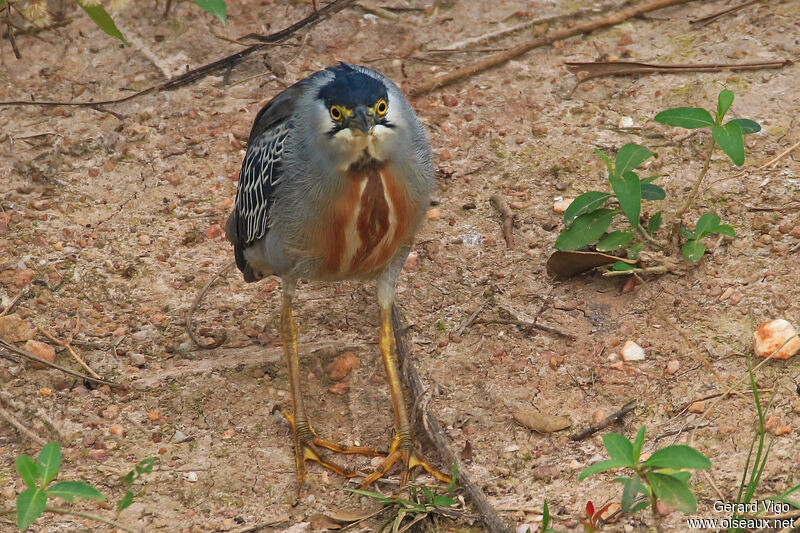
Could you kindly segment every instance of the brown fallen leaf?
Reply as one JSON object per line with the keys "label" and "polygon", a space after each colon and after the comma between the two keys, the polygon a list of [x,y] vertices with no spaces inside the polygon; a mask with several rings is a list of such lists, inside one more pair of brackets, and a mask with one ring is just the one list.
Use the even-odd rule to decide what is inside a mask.
{"label": "brown fallen leaf", "polygon": [[466,462],[472,460],[472,446],[468,439],[465,443],[460,455],[461,460]]}
{"label": "brown fallen leaf", "polygon": [[513,417],[518,423],[527,428],[540,433],[553,433],[567,428],[571,426],[571,422],[569,418],[564,416],[560,416],[550,415],[533,410],[527,410],[523,411],[517,411],[513,413]]}
{"label": "brown fallen leaf", "polygon": [[592,251],[556,251],[549,258],[546,266],[548,275],[561,279],[571,277],[582,273],[596,267],[608,265],[621,261],[633,265],[637,264],[637,260],[622,258],[600,252]]}
{"label": "brown fallen leaf", "polygon": [[315,513],[310,516],[311,527],[312,531],[316,531],[339,530],[343,526],[323,513]]}

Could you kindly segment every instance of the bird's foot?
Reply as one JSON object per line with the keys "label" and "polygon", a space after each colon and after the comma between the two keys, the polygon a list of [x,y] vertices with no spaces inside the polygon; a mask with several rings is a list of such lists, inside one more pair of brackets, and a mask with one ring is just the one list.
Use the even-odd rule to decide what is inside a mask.
{"label": "bird's foot", "polygon": [[297,490],[300,491],[304,484],[305,476],[305,461],[312,461],[346,478],[358,477],[360,474],[328,458],[326,453],[322,449],[329,450],[336,453],[365,455],[370,456],[382,456],[386,453],[369,447],[344,445],[326,439],[320,438],[308,422],[298,422],[291,410],[276,406],[273,411],[279,410],[292,428],[294,439],[297,481]]}
{"label": "bird's foot", "polygon": [[404,486],[408,483],[411,471],[419,466],[424,469],[442,483],[450,483],[451,479],[450,477],[442,473],[413,451],[413,441],[410,439],[403,439],[395,436],[389,453],[375,471],[366,477],[360,486],[360,489],[364,489],[385,475],[392,466],[397,462],[401,462],[402,471],[401,476],[400,487]]}

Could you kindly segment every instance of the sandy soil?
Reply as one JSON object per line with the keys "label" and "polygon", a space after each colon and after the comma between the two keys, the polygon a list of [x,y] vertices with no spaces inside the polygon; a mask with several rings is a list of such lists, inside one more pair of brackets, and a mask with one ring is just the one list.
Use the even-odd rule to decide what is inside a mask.
{"label": "sandy soil", "polygon": [[[509,526],[538,523],[545,498],[560,530],[580,530],[587,499],[599,505],[622,494],[611,473],[577,481],[581,469],[606,456],[600,435],[571,443],[570,430],[542,436],[515,423],[512,412],[531,409],[569,417],[576,430],[636,399],[638,408],[612,429],[630,437],[647,425],[646,453],[670,443],[691,443],[713,461],[708,475],[693,475],[699,517],[725,518],[711,507],[716,499],[734,500],[753,433],[755,410],[746,381],[753,329],[773,317],[800,322],[800,282],[798,267],[800,164],[792,153],[767,170],[756,168],[795,143],[800,100],[798,64],[775,70],[602,78],[578,86],[563,62],[618,58],[657,63],[733,62],[798,59],[800,4],[767,1],[697,28],[689,20],[726,8],[727,2],[694,2],[535,51],[448,88],[411,100],[429,131],[437,158],[436,204],[415,245],[416,262],[400,278],[397,301],[413,325],[409,334],[417,366],[430,391],[429,407],[441,420],[453,450],[472,449],[465,466]],[[247,285],[233,269],[212,286],[194,316],[201,337],[227,336],[221,348],[198,351],[185,333],[184,316],[201,288],[233,258],[221,228],[232,204],[246,137],[256,112],[270,97],[300,78],[339,60],[379,68],[407,90],[437,75],[532,37],[530,30],[459,53],[433,52],[452,43],[543,16],[567,13],[591,2],[399,0],[391,6],[424,7],[383,18],[352,7],[267,53],[255,54],[225,77],[212,75],[191,86],[108,107],[121,117],[85,107],[0,107],[0,296],[4,308],[24,289],[14,313],[64,339],[74,334],[74,347],[100,375],[131,386],[123,393],[0,357],[0,400],[41,438],[60,441],[65,452],[61,478],[91,481],[115,502],[125,491],[119,477],[144,457],[158,457],[155,471],[138,483],[135,502],[118,521],[148,531],[231,531],[271,522],[264,531],[322,529],[321,513],[378,510],[374,501],[343,491],[351,483],[311,465],[304,497],[296,503],[290,429],[271,409],[290,400],[276,324],[280,293],[277,279]],[[734,115],[759,120],[763,132],[747,137],[748,158],[742,173],[717,154],[688,222],[710,209],[736,228],[737,238],[709,239],[710,253],[697,265],[626,287],[627,280],[592,274],[555,282],[544,271],[561,223],[553,201],[607,186],[595,147],[611,153],[627,142],[642,143],[660,154],[649,166],[669,195],[659,210],[674,212],[702,166],[702,137],[659,125],[651,119],[661,109],[678,106],[714,107],[721,88],[735,90]],[[16,37],[24,59],[14,60],[7,41],[2,41],[0,100],[90,100],[122,96],[238,50],[238,45],[213,37],[275,32],[308,15],[310,4],[276,0],[229,2],[230,23],[223,28],[189,2],[176,3],[167,17],[153,1],[136,3],[115,18],[133,46],[120,46],[76,11],[56,30]],[[385,447],[393,435],[390,403],[377,348],[378,320],[373,284],[301,283],[297,311],[307,401],[316,429],[330,439]],[[798,483],[800,414],[797,360],[767,362],[755,375],[767,398],[775,396],[769,412],[774,439],[758,497],[779,493]],[[0,419],[0,510],[10,509],[23,484],[12,468],[18,453],[36,454],[40,446]],[[488,201],[493,193],[504,197],[516,214],[514,249],[507,249],[498,215]],[[34,524],[33,531],[98,531],[98,524],[48,514]],[[362,363],[334,390],[327,366],[342,352],[352,351]],[[629,339],[645,347],[646,360],[622,365],[609,359]],[[649,511],[622,517],[606,530],[640,531],[654,523]],[[479,521],[463,518],[426,523],[434,531],[483,531]],[[688,403],[723,392],[725,383],[744,393],[687,410]],[[510,318],[546,324],[576,339],[501,322]],[[673,512],[662,519],[666,530],[685,530],[684,516]],[[87,502],[76,507],[110,517],[114,513]],[[60,346],[56,362],[79,369]],[[382,523],[376,518],[359,529],[372,532]],[[13,530],[8,517],[0,516],[0,530]],[[429,442],[423,441],[424,454],[437,457]],[[108,434],[119,423],[125,435]]]}

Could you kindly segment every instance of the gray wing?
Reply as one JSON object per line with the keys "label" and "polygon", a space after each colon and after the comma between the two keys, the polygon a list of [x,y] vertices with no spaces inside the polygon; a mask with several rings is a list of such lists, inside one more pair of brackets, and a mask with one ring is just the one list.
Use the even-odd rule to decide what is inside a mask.
{"label": "gray wing", "polygon": [[233,243],[237,267],[243,272],[246,281],[257,281],[244,256],[244,250],[266,235],[268,231],[269,212],[274,198],[275,191],[282,178],[283,148],[292,125],[291,118],[294,112],[296,101],[308,80],[302,80],[282,92],[265,105],[257,116],[250,134],[248,146],[240,173],[234,209],[226,225],[226,232],[229,240]]}

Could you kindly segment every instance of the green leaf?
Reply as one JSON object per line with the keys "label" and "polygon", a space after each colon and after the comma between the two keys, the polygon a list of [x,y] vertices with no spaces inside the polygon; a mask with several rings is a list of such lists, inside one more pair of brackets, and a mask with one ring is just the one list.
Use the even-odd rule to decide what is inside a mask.
{"label": "green leaf", "polygon": [[683,226],[681,226],[679,232],[681,236],[688,240],[691,240],[696,238],[695,236],[695,232]]}
{"label": "green leaf", "polygon": [[630,466],[628,461],[616,459],[609,459],[592,464],[583,470],[580,474],[578,479],[580,481],[591,475],[613,469],[617,468],[628,467]]}
{"label": "green leaf", "polygon": [[721,124],[723,118],[729,109],[733,102],[734,98],[734,93],[728,89],[720,91],[718,98],[718,105],[716,123]]}
{"label": "green leaf", "polygon": [[743,134],[750,134],[755,133],[761,131],[761,126],[756,122],[752,120],[748,119],[734,119],[730,121],[729,120],[728,124],[733,123],[738,124],[741,129]]}
{"label": "green leaf", "polygon": [[642,182],[641,187],[641,195],[642,199],[651,200],[663,200],[666,196],[664,189],[657,185],[649,183]]}
{"label": "green leaf", "polygon": [[627,254],[627,258],[634,260],[638,259],[639,254],[644,248],[644,243],[637,243],[628,248]]}
{"label": "green leaf", "polygon": [[374,499],[378,503],[382,505],[392,505],[399,502],[399,500],[394,498],[388,497],[380,493],[361,489],[355,489],[345,488],[346,491],[368,497]]}
{"label": "green leaf", "polygon": [[626,478],[626,480],[623,489],[622,499],[621,503],[623,512],[627,512],[631,507],[642,486],[641,482],[638,477],[634,478]]}
{"label": "green leaf", "polygon": [[79,481],[65,481],[54,484],[46,490],[48,496],[59,497],[68,501],[72,501],[77,498],[80,499],[85,499],[105,501],[106,499],[96,488],[86,483]]}
{"label": "green leaf", "polygon": [[118,501],[117,506],[117,510],[120,511],[124,510],[132,504],[134,497],[133,491],[127,490],[123,498]]}
{"label": "green leaf", "polygon": [[458,466],[456,462],[454,462],[451,469],[451,478],[449,483],[446,489],[446,492],[451,492],[456,489],[457,485],[458,475]]}
{"label": "green leaf", "polygon": [[633,231],[615,231],[603,237],[597,244],[596,247],[598,251],[605,252],[616,250],[625,246],[633,239],[634,235]]}
{"label": "green leaf", "polygon": [[708,212],[710,213],[704,213],[698,220],[695,226],[695,233],[697,240],[712,233],[719,225],[721,220],[718,215]]}
{"label": "green leaf", "polygon": [[666,110],[659,113],[654,117],[656,121],[663,124],[680,127],[688,129],[693,129],[711,126],[715,126],[715,121],[707,110],[700,108],[680,107]]}
{"label": "green leaf", "polygon": [[639,431],[638,431],[633,443],[633,460],[634,464],[638,464],[641,452],[643,446],[646,429],[646,426],[642,426]]}
{"label": "green leaf", "polygon": [[543,504],[542,521],[542,530],[546,530],[547,529],[549,525],[550,519],[549,509],[546,500],[545,500]]}
{"label": "green leaf", "polygon": [[118,39],[127,45],[129,44],[116,26],[113,20],[102,5],[98,3],[97,5],[88,6],[79,0],[76,0],[78,4],[96,24],[99,28],[109,35]]}
{"label": "green leaf", "polygon": [[17,457],[15,465],[18,473],[28,487],[33,488],[37,486],[37,479],[39,476],[39,469],[37,465],[30,456],[24,454]]}
{"label": "green leaf", "polygon": [[662,213],[659,211],[652,216],[648,221],[647,230],[648,234],[652,236],[656,233],[661,226],[662,222]]}
{"label": "green leaf", "polygon": [[627,271],[635,269],[637,265],[627,263],[623,261],[616,261],[612,266],[612,271]]}
{"label": "green leaf", "polygon": [[635,228],[639,226],[639,219],[641,208],[641,183],[637,175],[631,171],[626,171],[625,174],[609,176],[609,180],[616,195],[622,210],[629,222]]}
{"label": "green leaf", "polygon": [[715,228],[714,232],[725,235],[731,237],[735,237],[736,235],[734,228],[732,226],[725,224],[720,224]]}
{"label": "green leaf", "polygon": [[656,497],[671,507],[686,514],[693,514],[696,510],[696,500],[687,484],[679,479],[669,475],[654,473],[646,473],[645,476]]}
{"label": "green leaf", "polygon": [[692,447],[685,445],[672,445],[659,450],[653,453],[642,465],[643,467],[656,468],[671,468],[676,470],[680,470],[685,468],[694,469],[705,469],[710,468],[711,464],[707,457]]}
{"label": "green leaf", "polygon": [[42,487],[46,487],[57,474],[59,470],[61,461],[61,455],[60,444],[57,442],[50,442],[43,447],[37,458],[37,465],[39,470],[39,474],[42,480]]}
{"label": "green leaf", "polygon": [[556,249],[564,251],[577,249],[595,241],[601,237],[611,223],[614,216],[619,212],[612,209],[599,209],[589,213],[584,214],[576,218],[572,224],[560,234],[555,243]]}
{"label": "green leaf", "polygon": [[47,496],[44,491],[37,487],[32,487],[19,494],[16,501],[17,513],[17,525],[20,531],[24,531],[45,511]]}
{"label": "green leaf", "polygon": [[603,436],[603,442],[609,454],[612,458],[626,461],[629,465],[634,466],[633,444],[623,435],[616,433],[610,433]]}
{"label": "green leaf", "polygon": [[155,458],[151,457],[144,459],[138,463],[135,467],[136,472],[141,475],[142,474],[148,474],[152,472],[153,466],[155,462]]}
{"label": "green leaf", "polygon": [[607,167],[609,174],[610,175],[614,173],[614,169],[610,159],[602,150],[596,148],[594,151],[605,163]]}
{"label": "green leaf", "polygon": [[594,211],[601,207],[611,196],[611,194],[597,191],[589,191],[577,197],[567,208],[564,214],[564,223],[565,227],[569,227],[574,220],[580,215]]}
{"label": "green leaf", "polygon": [[647,499],[645,499],[632,507],[630,513],[633,514],[648,507],[650,505],[650,501]]}
{"label": "green leaf", "polygon": [[712,134],[716,142],[737,166],[743,165],[745,158],[743,134],[740,126],[734,122],[729,122],[723,126],[712,126]]}
{"label": "green leaf", "polygon": [[438,507],[450,507],[455,504],[455,499],[442,495],[437,495],[430,501],[431,505]]}
{"label": "green leaf", "polygon": [[224,24],[227,22],[227,12],[225,0],[193,0],[195,4],[207,12],[215,16]]}
{"label": "green leaf", "polygon": [[643,184],[650,183],[651,183],[661,176],[659,175],[653,175],[646,178],[642,178],[641,181]]}
{"label": "green leaf", "polygon": [[682,247],[682,254],[686,260],[692,262],[696,262],[700,260],[703,256],[706,249],[705,245],[696,240],[693,239],[686,241]]}
{"label": "green leaf", "polygon": [[627,172],[635,169],[646,160],[651,157],[657,157],[657,155],[645,147],[634,143],[629,143],[620,148],[615,161],[616,167],[616,175],[623,175]]}

